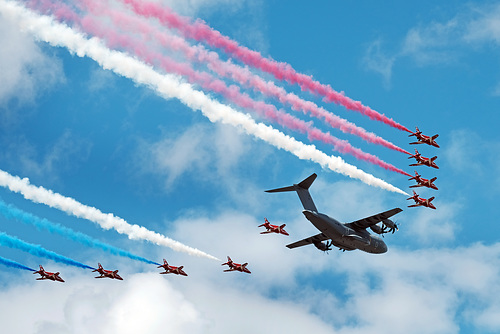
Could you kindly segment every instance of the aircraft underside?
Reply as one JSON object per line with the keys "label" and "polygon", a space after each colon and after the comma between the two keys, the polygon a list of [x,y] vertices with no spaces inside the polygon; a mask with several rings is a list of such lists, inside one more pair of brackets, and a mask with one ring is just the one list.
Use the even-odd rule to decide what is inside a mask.
{"label": "aircraft underside", "polygon": [[350,250],[359,249],[369,253],[385,253],[387,250],[385,243],[377,237],[373,237],[366,233],[359,233],[347,227],[341,223],[324,214],[307,210],[304,210],[303,213],[307,219],[329,239],[330,239],[333,245],[343,250]]}

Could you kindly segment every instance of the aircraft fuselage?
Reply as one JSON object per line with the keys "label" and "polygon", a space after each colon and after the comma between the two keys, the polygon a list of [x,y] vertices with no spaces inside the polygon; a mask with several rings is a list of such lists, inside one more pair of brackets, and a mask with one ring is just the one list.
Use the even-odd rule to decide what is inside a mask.
{"label": "aircraft fuselage", "polygon": [[387,252],[387,247],[384,241],[380,238],[371,234],[365,230],[356,230],[350,227],[346,224],[341,223],[325,214],[308,210],[302,211],[305,216],[315,227],[332,240],[332,244],[342,249],[349,250],[359,249],[368,253],[379,254]]}

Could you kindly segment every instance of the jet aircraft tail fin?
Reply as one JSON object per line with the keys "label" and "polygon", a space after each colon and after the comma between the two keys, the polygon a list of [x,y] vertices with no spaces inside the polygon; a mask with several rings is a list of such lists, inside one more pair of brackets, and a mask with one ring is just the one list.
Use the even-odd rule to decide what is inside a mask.
{"label": "jet aircraft tail fin", "polygon": [[269,193],[280,192],[296,191],[303,205],[304,209],[312,211],[317,212],[317,209],[308,190],[316,178],[318,174],[314,173],[302,181],[298,184],[295,184],[291,186],[279,188],[268,190],[265,191]]}

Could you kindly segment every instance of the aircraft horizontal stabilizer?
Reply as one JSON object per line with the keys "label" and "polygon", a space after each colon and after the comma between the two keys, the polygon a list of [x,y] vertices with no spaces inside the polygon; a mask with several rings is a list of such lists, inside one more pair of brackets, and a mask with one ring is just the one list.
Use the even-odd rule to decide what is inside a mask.
{"label": "aircraft horizontal stabilizer", "polygon": [[279,192],[285,192],[294,191],[296,190],[294,186],[289,186],[287,187],[280,188],[269,190],[264,191],[270,193]]}
{"label": "aircraft horizontal stabilizer", "polygon": [[317,177],[317,173],[314,173],[296,185],[285,187],[274,189],[264,191],[270,193],[277,192],[282,192],[295,191],[299,190],[296,188],[303,189],[309,189],[309,188]]}
{"label": "aircraft horizontal stabilizer", "polygon": [[274,189],[264,191],[270,193],[279,192],[283,192],[296,191],[303,205],[304,209],[312,211],[317,212],[317,209],[312,199],[308,190],[309,188],[317,177],[317,173],[314,173],[299,183],[291,186]]}

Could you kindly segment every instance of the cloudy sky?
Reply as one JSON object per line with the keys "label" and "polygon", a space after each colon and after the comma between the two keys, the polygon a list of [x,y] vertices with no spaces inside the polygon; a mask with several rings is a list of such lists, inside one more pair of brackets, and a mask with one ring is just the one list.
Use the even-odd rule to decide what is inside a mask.
{"label": "cloudy sky", "polygon": [[[206,60],[198,61],[162,43],[162,35],[183,39],[180,31],[167,28],[154,18],[144,18],[119,1],[64,1],[55,6],[49,1],[0,1],[0,170],[83,204],[180,242],[181,250],[121,234],[98,223],[25,198],[21,193],[0,187],[0,201],[151,261],[183,265],[188,277],[160,275],[156,266],[115,254],[0,214],[0,231],[95,268],[100,261],[106,269],[118,269],[124,281],[94,280],[94,272],[0,245],[0,256],[36,270],[41,263],[48,271],[59,271],[66,282],[37,281],[30,271],[0,265],[0,322],[4,331],[14,333],[161,333],[248,333],[313,331],[317,333],[498,333],[500,329],[500,252],[498,216],[500,138],[498,134],[500,99],[500,5],[487,1],[461,1],[376,4],[372,1],[335,2],[202,0],[157,2],[194,21],[198,18],[235,41],[270,58],[282,62],[413,130],[417,126],[428,135],[439,133],[439,149],[421,145],[417,148],[426,157],[437,155],[438,169],[408,167],[408,155],[345,133],[227,77],[221,77]],[[268,194],[264,190],[298,183],[314,172],[319,175],[310,190],[319,210],[345,223],[400,206],[404,211],[393,218],[401,226],[397,233],[385,236],[388,253],[376,256],[358,251],[322,253],[312,246],[289,250],[284,245],[318,233],[301,213],[302,206],[294,193]],[[412,175],[416,169],[425,178],[437,177],[438,190],[420,189],[421,197],[435,197],[436,210],[408,207],[407,196],[387,188],[410,192],[408,177],[338,151],[330,144],[318,141],[240,105],[209,83],[217,81],[238,89],[255,101],[273,106]],[[290,92],[412,153],[409,134],[336,104],[249,66],[211,45],[186,38],[191,50],[215,51],[219,58]],[[72,27],[72,33],[103,37],[101,47],[116,50],[128,58],[103,65],[108,53],[68,50],[80,40],[58,30],[35,29],[10,9],[12,3],[33,8],[38,15],[48,15]],[[291,142],[316,145],[316,152],[343,158],[341,174],[314,158],[286,149]],[[167,58],[200,73],[208,73],[212,81],[192,82],[193,76],[179,76],[162,66]],[[224,273],[221,264],[229,254],[238,263],[247,262],[252,274]],[[285,224],[290,236],[259,234],[265,216],[274,224]],[[347,164],[389,186],[368,185],[367,177],[349,177]],[[232,111],[250,115],[236,127]],[[142,23],[125,27],[118,17]],[[266,130],[250,130],[255,122],[267,125]],[[263,136],[272,128],[285,135]],[[134,73],[136,63],[152,65]],[[140,33],[146,26],[161,35]],[[166,82],[155,83],[150,69]],[[58,45],[54,40],[66,41],[71,46]],[[62,9],[72,9],[77,20]]]}

